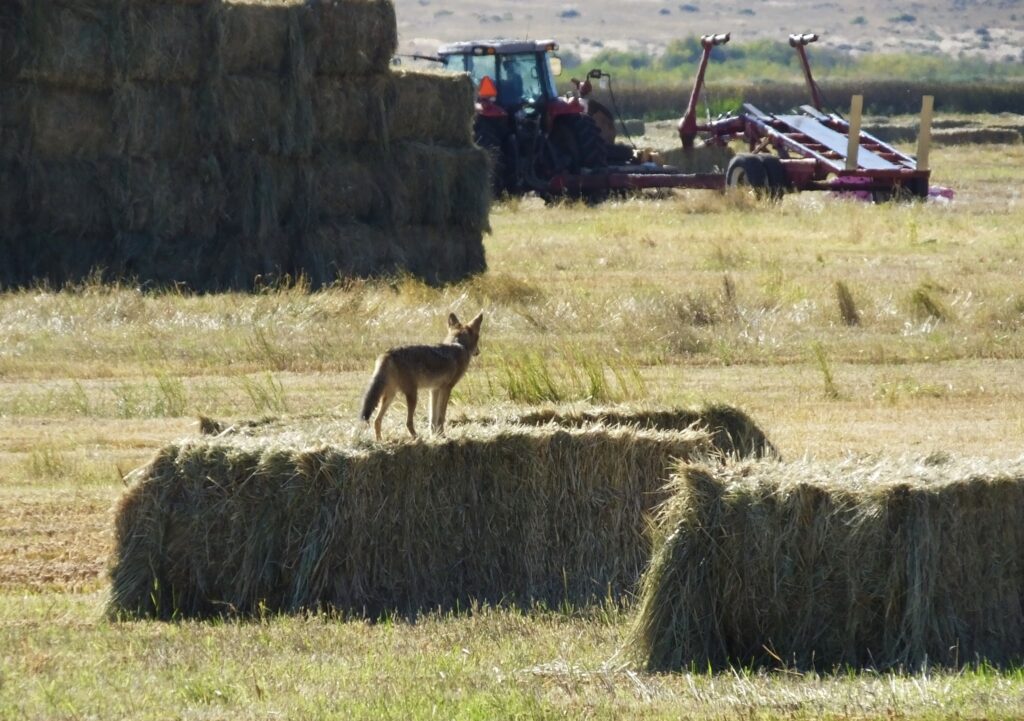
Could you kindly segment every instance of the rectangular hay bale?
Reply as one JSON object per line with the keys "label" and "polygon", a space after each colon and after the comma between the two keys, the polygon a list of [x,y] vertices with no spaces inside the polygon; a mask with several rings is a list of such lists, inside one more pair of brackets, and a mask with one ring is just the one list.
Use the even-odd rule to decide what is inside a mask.
{"label": "rectangular hay bale", "polygon": [[118,85],[112,94],[114,154],[121,157],[141,157],[174,159],[196,157],[202,150],[203,140],[199,125],[200,107],[199,96],[191,87],[181,85],[131,82]]}
{"label": "rectangular hay bale", "polygon": [[392,0],[309,0],[300,7],[302,27],[307,58],[315,74],[336,77],[357,77],[386,71],[398,46],[397,21]]}
{"label": "rectangular hay bale", "polygon": [[25,40],[20,78],[57,87],[97,90],[110,89],[112,81],[111,34],[117,6],[113,3],[90,0],[66,3],[62,2],[35,0],[24,4],[21,20]]}
{"label": "rectangular hay bale", "polygon": [[31,153],[37,158],[51,160],[76,159],[96,159],[107,156],[111,151],[113,120],[111,97],[110,93],[62,89],[37,86],[29,89],[25,95],[29,114],[31,141]]}
{"label": "rectangular hay bale", "polygon": [[219,32],[217,53],[221,72],[228,75],[243,74],[259,74],[280,75],[288,69],[290,46],[293,23],[298,28],[300,3],[293,0],[238,1],[231,0],[218,3],[216,17]]}
{"label": "rectangular hay bale", "polygon": [[659,492],[672,458],[691,458],[707,449],[705,435],[695,432],[654,432],[620,428],[587,430],[500,428],[454,431],[447,439],[354,448],[332,446],[331,440],[352,432],[350,427],[324,419],[312,427],[255,429],[252,435],[223,436],[168,446],[138,473],[117,507],[116,544],[109,609],[111,614],[168,617],[330,608],[373,615],[393,610],[412,613],[424,609],[470,607],[473,601],[584,602],[627,593],[648,560],[648,514],[662,497]]}
{"label": "rectangular hay bale", "polygon": [[395,87],[388,113],[390,139],[395,140],[407,140],[438,143],[455,147],[466,147],[473,143],[472,125],[475,113],[475,92],[469,77],[464,74],[399,71],[392,72]]}
{"label": "rectangular hay bale", "polygon": [[792,464],[741,464],[724,470],[693,465],[682,467],[669,489],[673,494],[661,512],[653,560],[644,580],[630,644],[637,659],[650,670],[744,667],[759,665],[830,669],[844,666],[912,669],[980,663],[1019,664],[1024,658],[1024,461],[1006,462],[931,457],[920,461],[868,459],[831,466],[806,461]]}
{"label": "rectangular hay bale", "polygon": [[200,78],[205,56],[209,51],[204,25],[206,10],[201,4],[176,2],[147,2],[130,4],[118,14],[118,21],[115,25],[116,48],[115,63],[119,77],[131,81],[141,81],[184,84],[195,84]]}
{"label": "rectangular hay bale", "polygon": [[114,230],[111,214],[110,200],[107,190],[110,185],[111,172],[109,164],[104,162],[67,160],[36,162],[28,164],[26,190],[26,217],[29,230],[36,236],[90,237],[95,236],[110,236]]}

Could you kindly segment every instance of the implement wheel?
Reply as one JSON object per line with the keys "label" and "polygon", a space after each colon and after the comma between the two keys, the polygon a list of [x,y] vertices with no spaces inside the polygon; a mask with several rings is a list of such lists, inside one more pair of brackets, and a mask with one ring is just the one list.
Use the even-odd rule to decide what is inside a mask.
{"label": "implement wheel", "polygon": [[728,188],[751,189],[760,197],[765,191],[768,183],[767,171],[759,155],[747,154],[739,154],[731,159],[726,169],[726,184]]}
{"label": "implement wheel", "polygon": [[768,199],[779,202],[790,189],[787,175],[781,159],[773,155],[764,154],[756,156],[762,161],[766,174],[766,179],[765,194]]}

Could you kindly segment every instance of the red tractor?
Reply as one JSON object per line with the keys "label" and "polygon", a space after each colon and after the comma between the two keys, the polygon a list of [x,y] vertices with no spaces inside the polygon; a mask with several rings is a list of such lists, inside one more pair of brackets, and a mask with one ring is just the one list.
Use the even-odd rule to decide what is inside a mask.
{"label": "red tractor", "polygon": [[562,175],[577,176],[604,172],[608,164],[607,147],[596,124],[579,97],[560,97],[554,81],[561,72],[561,60],[554,55],[559,46],[553,41],[484,40],[453,43],[439,48],[438,58],[448,70],[469,73],[478,91],[474,132],[477,144],[491,152],[494,158],[493,189],[496,195],[534,191],[545,196],[549,194],[552,179]]}

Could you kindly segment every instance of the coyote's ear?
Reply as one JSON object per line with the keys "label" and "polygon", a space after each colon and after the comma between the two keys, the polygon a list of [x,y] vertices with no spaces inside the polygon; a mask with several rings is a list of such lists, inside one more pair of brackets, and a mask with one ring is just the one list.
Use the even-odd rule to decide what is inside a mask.
{"label": "coyote's ear", "polygon": [[469,323],[469,327],[473,329],[475,332],[479,332],[483,318],[483,313],[482,311]]}
{"label": "coyote's ear", "polygon": [[459,320],[454,313],[450,313],[448,319],[448,324],[449,328],[457,328],[461,325]]}

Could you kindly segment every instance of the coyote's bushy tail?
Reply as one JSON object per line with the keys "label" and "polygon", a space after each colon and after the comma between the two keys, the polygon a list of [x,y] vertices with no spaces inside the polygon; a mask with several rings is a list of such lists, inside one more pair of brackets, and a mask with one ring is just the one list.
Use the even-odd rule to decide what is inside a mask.
{"label": "coyote's bushy tail", "polygon": [[371,417],[379,402],[383,393],[386,383],[386,369],[387,361],[383,361],[378,364],[364,397],[360,417],[362,421],[369,422]]}

